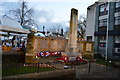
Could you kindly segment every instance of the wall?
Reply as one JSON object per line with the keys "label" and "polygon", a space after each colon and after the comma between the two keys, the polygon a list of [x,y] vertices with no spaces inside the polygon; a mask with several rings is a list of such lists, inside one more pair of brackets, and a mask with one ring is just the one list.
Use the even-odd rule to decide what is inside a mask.
{"label": "wall", "polygon": [[94,41],[94,35],[95,21],[95,17],[96,9],[96,5],[99,5],[95,3],[94,4],[88,7],[87,9],[87,13],[86,26],[86,35],[85,39],[87,40],[87,36],[92,36],[92,41]]}
{"label": "wall", "polygon": [[34,54],[35,54],[42,51],[56,52],[59,51],[65,51],[66,46],[67,44],[67,40],[63,38],[49,37],[43,37],[35,36],[31,34],[29,34],[28,37],[27,47],[26,51],[26,55],[29,55],[34,56]]}
{"label": "wall", "polygon": [[1,56],[2,54],[2,64],[15,63],[24,63],[25,61],[25,53],[23,52],[17,52],[13,51],[15,52],[2,52]]}

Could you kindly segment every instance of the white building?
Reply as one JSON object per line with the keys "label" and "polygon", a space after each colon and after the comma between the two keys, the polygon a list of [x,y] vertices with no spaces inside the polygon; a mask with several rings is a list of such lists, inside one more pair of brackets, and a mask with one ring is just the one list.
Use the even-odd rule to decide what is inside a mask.
{"label": "white building", "polygon": [[95,26],[95,22],[96,10],[96,6],[102,3],[103,2],[97,2],[99,1],[96,2],[93,4],[89,6],[88,5],[87,12],[86,25],[86,35],[85,40],[90,41],[94,41],[94,36]]}
{"label": "white building", "polygon": [[95,9],[96,7],[94,6],[98,5],[96,3],[91,5],[87,8],[87,13],[86,26],[86,38],[84,38],[88,41],[94,41],[94,33],[95,19]]}

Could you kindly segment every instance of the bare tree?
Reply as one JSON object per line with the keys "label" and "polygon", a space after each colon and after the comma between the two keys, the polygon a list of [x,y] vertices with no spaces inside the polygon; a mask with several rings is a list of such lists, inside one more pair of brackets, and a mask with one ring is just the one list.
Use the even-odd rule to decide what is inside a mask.
{"label": "bare tree", "polygon": [[64,34],[64,37],[68,37],[69,33],[69,28],[70,27],[66,26]]}
{"label": "bare tree", "polygon": [[63,25],[59,24],[55,26],[54,26],[48,30],[51,32],[54,33],[60,33],[62,28],[62,26]]}
{"label": "bare tree", "polygon": [[51,28],[47,30],[56,36],[61,35],[63,36],[62,32],[63,33],[62,31],[63,29],[61,24],[58,24],[58,25],[51,27],[53,28]]}
{"label": "bare tree", "polygon": [[78,36],[76,36],[80,39],[83,39],[84,40],[86,29],[86,19],[84,15],[82,15],[79,17],[78,24],[78,32],[77,30]]}
{"label": "bare tree", "polygon": [[[85,15],[82,15],[79,17],[78,24],[77,37],[77,38],[81,40],[81,39],[84,40],[86,29],[86,20]],[[69,34],[69,27],[67,27],[65,32],[65,36],[68,36]]]}
{"label": "bare tree", "polygon": [[18,8],[14,10],[12,10],[8,11],[14,15],[12,16],[15,16],[17,20],[21,25],[22,26],[29,28],[33,26],[36,26],[37,28],[37,25],[33,19],[31,18],[33,17],[31,17],[34,11],[33,8],[28,8],[27,3],[27,2],[23,0],[18,3],[20,4],[19,8]]}

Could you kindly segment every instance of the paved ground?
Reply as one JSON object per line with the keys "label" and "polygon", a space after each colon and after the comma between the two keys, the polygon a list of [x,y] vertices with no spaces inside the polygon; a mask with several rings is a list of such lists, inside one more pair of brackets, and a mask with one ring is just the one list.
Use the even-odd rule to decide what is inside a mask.
{"label": "paved ground", "polygon": [[116,69],[114,68],[108,67],[108,69],[106,69],[106,66],[100,65],[93,63],[91,65],[91,70],[89,75],[89,68],[87,68],[87,65],[78,66],[78,68],[76,70],[76,77],[79,78],[120,78],[120,69]]}
{"label": "paved ground", "polygon": [[[109,67],[106,69],[106,66],[94,63],[91,64],[90,74],[89,72],[89,68],[88,64],[76,66],[74,66],[74,69],[76,69],[76,75],[72,75],[74,74],[64,76],[56,77],[57,78],[118,78],[119,80],[120,76],[120,69],[117,69]],[[61,65],[58,67],[62,67],[63,65],[58,64]]]}
{"label": "paved ground", "polygon": [[[76,69],[76,78],[120,78],[120,69],[116,69],[114,68],[108,67],[108,69],[106,69],[106,66],[94,63],[91,63],[90,71],[90,75],[89,72],[89,64],[87,64],[75,66],[72,68]],[[50,57],[50,58],[43,59],[45,58],[38,60],[40,62],[53,62],[54,61],[56,57],[54,57],[54,59]],[[60,63],[52,63],[54,64],[50,64],[58,68],[59,69],[64,69],[64,64]],[[61,75],[61,78],[64,78],[64,76],[62,77]],[[66,77],[69,78],[69,77],[70,76]]]}
{"label": "paved ground", "polygon": [[116,69],[112,69],[110,70],[106,70],[99,72],[91,73],[93,74],[83,75],[82,75],[77,78],[120,78],[120,73],[117,71],[120,71]]}

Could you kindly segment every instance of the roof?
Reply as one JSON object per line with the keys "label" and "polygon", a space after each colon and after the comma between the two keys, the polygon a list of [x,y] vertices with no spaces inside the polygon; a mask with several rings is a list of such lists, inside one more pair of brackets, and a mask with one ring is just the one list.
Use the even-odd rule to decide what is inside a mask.
{"label": "roof", "polygon": [[24,29],[28,29],[28,30],[30,29],[24,26],[21,27]]}
{"label": "roof", "polygon": [[26,34],[30,33],[30,31],[25,29],[18,28],[16,27],[17,28],[13,27],[0,25],[0,31],[7,32],[15,33],[22,34]]}
{"label": "roof", "polygon": [[26,34],[30,33],[30,31],[26,29],[23,29],[23,28],[18,22],[11,18],[7,16],[2,16],[2,18],[0,20],[1,24],[0,22],[0,31],[8,32],[22,34]]}
{"label": "roof", "polygon": [[103,3],[104,2],[100,2],[99,0],[97,1],[93,4],[92,4],[86,8],[88,9],[97,5],[99,5]]}

